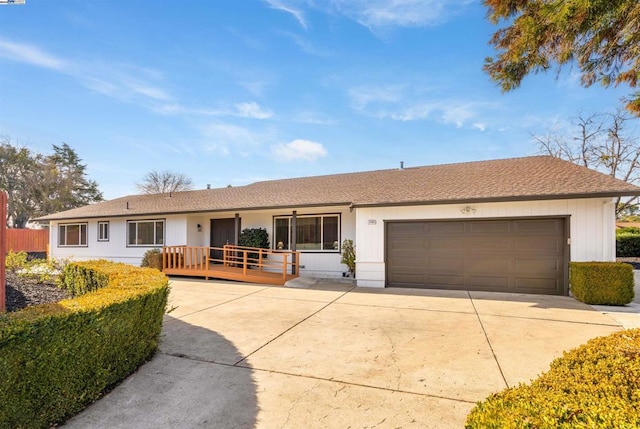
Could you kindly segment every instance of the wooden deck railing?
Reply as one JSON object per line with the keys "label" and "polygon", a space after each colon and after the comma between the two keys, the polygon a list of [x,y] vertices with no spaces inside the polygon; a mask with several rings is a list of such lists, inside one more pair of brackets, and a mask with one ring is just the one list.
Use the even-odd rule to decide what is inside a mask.
{"label": "wooden deck railing", "polygon": [[299,276],[300,257],[299,252],[275,250],[233,245],[226,245],[222,248],[195,246],[164,246],[162,254],[163,271],[168,274],[187,275],[248,281],[253,282],[264,282],[278,284],[284,284],[287,280]]}

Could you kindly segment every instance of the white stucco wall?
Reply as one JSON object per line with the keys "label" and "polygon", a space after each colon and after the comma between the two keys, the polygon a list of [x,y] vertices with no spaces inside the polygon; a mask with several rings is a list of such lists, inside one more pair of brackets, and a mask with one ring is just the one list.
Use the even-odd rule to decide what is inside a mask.
{"label": "white stucco wall", "polygon": [[[185,244],[187,235],[187,218],[183,216],[173,216],[148,216],[124,218],[77,220],[67,220],[59,222],[52,222],[50,226],[50,252],[52,257],[57,259],[66,258],[75,260],[106,259],[135,265],[139,265],[145,252],[154,246],[127,246],[127,221],[136,220],[165,220],[165,244],[170,245]],[[62,247],[58,246],[58,224],[88,223],[87,246],[76,246]],[[98,222],[109,221],[109,241],[98,241]]]}
{"label": "white stucco wall", "polygon": [[[139,265],[145,252],[152,247],[127,247],[127,221],[133,220],[158,219],[165,219],[165,244],[169,245],[210,246],[210,219],[235,218],[235,212],[218,212],[200,214],[121,218],[110,219],[72,220],[51,223],[50,232],[51,254],[52,258],[68,258],[76,260],[105,259],[132,264]],[[341,257],[339,252],[303,252],[300,258],[301,276],[324,277],[340,277],[348,269],[340,263]],[[284,208],[279,210],[248,211],[240,212],[241,228],[266,228],[272,241],[274,216],[292,215],[292,209]],[[63,223],[84,223],[88,222],[88,245],[84,247],[58,247],[58,224]],[[308,209],[296,209],[298,215],[315,214],[341,214],[341,241],[347,238],[355,240],[355,228],[356,214],[345,207],[321,207]],[[108,242],[98,242],[98,221],[109,221],[110,237]]]}
{"label": "white stucco wall", "polygon": [[[613,200],[609,198],[560,200],[473,204],[464,204],[400,207],[356,208],[356,270],[357,286],[385,287],[385,221],[396,220],[465,219],[533,217],[537,216],[570,216],[570,230],[568,234],[571,240],[570,261],[615,261],[615,213]],[[463,214],[461,210],[468,206],[476,211],[471,214]]]}

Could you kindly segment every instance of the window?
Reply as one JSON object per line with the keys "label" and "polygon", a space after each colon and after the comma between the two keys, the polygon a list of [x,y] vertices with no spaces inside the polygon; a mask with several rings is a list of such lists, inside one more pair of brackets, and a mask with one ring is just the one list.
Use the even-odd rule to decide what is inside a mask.
{"label": "window", "polygon": [[[340,251],[340,238],[339,234],[340,216],[336,214],[331,215],[302,215],[296,217],[296,249],[302,251],[306,250],[313,251]],[[288,250],[291,248],[291,240],[293,235],[292,226],[292,216],[274,217],[274,240],[273,245],[275,249]]]}
{"label": "window", "polygon": [[102,222],[98,222],[98,241],[109,241],[109,222],[107,221],[100,221]]}
{"label": "window", "polygon": [[160,246],[164,244],[164,220],[145,220],[143,221],[128,221],[128,246]]}
{"label": "window", "polygon": [[79,224],[59,224],[59,232],[58,243],[60,247],[71,246],[87,246],[87,223],[83,223]]}

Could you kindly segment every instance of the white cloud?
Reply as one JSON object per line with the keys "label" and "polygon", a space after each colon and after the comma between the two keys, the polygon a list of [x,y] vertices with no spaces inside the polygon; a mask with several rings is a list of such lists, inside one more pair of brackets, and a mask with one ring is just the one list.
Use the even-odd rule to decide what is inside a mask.
{"label": "white cloud", "polygon": [[266,88],[271,84],[266,82],[260,81],[242,81],[237,83],[247,90],[251,94],[258,97],[263,95]]}
{"label": "white cloud", "polygon": [[229,154],[229,147],[253,146],[259,144],[261,139],[259,135],[252,131],[234,124],[218,122],[212,122],[205,125],[201,130],[206,140],[206,142],[204,146],[205,150],[216,150],[223,149],[224,154]]}
{"label": "white cloud", "polygon": [[404,85],[389,85],[387,86],[378,87],[372,86],[363,86],[351,88],[348,92],[348,94],[351,100],[351,106],[356,110],[363,110],[373,103],[394,103],[400,101],[403,96]]}
{"label": "white cloud", "polygon": [[477,104],[473,103],[446,103],[442,105],[442,115],[441,117],[444,123],[453,123],[457,128],[461,128],[470,118],[475,117],[477,113],[476,110]]}
{"label": "white cloud", "polygon": [[259,119],[267,119],[273,116],[273,112],[271,110],[260,107],[258,103],[254,102],[247,102],[243,103],[238,103],[234,105],[237,111],[237,115],[241,117]]}
{"label": "white cloud", "polygon": [[22,43],[16,43],[5,40],[0,40],[0,57],[19,62],[30,64],[35,66],[57,70],[62,70],[66,68],[67,64],[64,60],[48,53],[36,46]]}
{"label": "white cloud", "polygon": [[473,123],[473,127],[476,128],[481,131],[484,132],[486,128],[486,126],[485,124],[480,122],[475,122],[477,123]]}
{"label": "white cloud", "polygon": [[63,59],[47,52],[41,48],[33,45],[0,40],[0,57],[13,61],[54,70],[62,74],[73,77],[86,87],[101,94],[124,101],[142,105],[146,107],[156,108],[155,103],[169,101],[172,97],[164,90],[153,82],[162,79],[162,74],[157,71],[128,64],[123,64],[104,62],[93,63],[67,59]]}
{"label": "white cloud", "polygon": [[312,112],[308,111],[302,111],[293,115],[292,118],[294,121],[302,123],[322,125],[331,125],[336,123],[336,121],[326,116]]}
{"label": "white cloud", "polygon": [[271,150],[274,157],[279,160],[287,162],[296,160],[309,161],[314,161],[327,155],[327,151],[322,144],[307,140],[297,139],[285,144],[277,144],[271,146]]}
{"label": "white cloud", "polygon": [[440,107],[436,104],[423,104],[412,106],[400,112],[388,114],[392,119],[402,121],[408,121],[423,120],[428,119],[433,112]]}
{"label": "white cloud", "polygon": [[330,50],[317,47],[308,40],[298,35],[288,32],[282,32],[279,33],[290,39],[295,44],[304,52],[310,55],[321,57],[328,57],[332,55],[332,53]]}
{"label": "white cloud", "polygon": [[153,110],[159,114],[168,115],[186,115],[216,117],[235,117],[255,119],[267,119],[273,117],[274,113],[269,109],[262,108],[257,102],[250,102],[236,103],[231,106],[211,109],[209,108],[198,108],[188,107],[175,103],[171,102],[156,106]]}
{"label": "white cloud", "polygon": [[447,21],[452,14],[459,12],[462,7],[469,4],[472,0],[332,0],[331,4],[333,9],[375,32],[377,30],[390,27],[422,27],[440,24]]}
{"label": "white cloud", "polygon": [[448,124],[454,124],[458,129],[462,127],[473,119],[476,119],[472,126],[484,132],[485,124],[478,119],[488,109],[496,107],[495,103],[487,102],[456,100],[435,97],[422,89],[400,85],[388,85],[384,86],[362,86],[351,88],[348,92],[351,102],[351,108],[362,114],[383,119],[387,118],[404,122],[424,120],[433,120]]}
{"label": "white cloud", "polygon": [[304,13],[290,4],[294,2],[288,2],[285,0],[264,0],[271,8],[283,11],[292,15],[305,30],[309,27],[307,23]]}
{"label": "white cloud", "polygon": [[303,8],[313,8],[323,12],[342,15],[362,25],[375,33],[393,27],[423,27],[437,25],[444,23],[453,15],[460,12],[466,5],[471,4],[474,0],[325,0],[321,1],[303,0],[263,0],[271,7],[286,12],[292,15],[305,30],[309,27]]}

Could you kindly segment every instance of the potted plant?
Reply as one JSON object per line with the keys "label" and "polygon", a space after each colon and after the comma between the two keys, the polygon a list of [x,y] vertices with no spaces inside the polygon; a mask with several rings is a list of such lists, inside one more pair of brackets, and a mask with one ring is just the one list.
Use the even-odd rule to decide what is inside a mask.
{"label": "potted plant", "polygon": [[355,278],[356,256],[355,251],[355,247],[353,243],[353,240],[349,239],[345,239],[343,242],[341,249],[342,249],[342,256],[341,263],[346,265],[349,270],[349,276]]}

